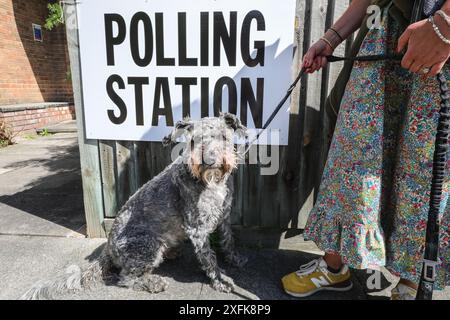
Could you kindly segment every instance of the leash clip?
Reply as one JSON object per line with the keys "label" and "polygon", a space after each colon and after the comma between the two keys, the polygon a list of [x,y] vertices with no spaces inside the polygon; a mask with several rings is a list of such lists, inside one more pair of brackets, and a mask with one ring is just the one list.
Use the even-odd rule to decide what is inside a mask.
{"label": "leash clip", "polygon": [[437,267],[440,263],[440,262],[424,259],[423,262],[423,266],[424,270],[423,271],[425,281],[434,282],[436,281],[437,271]]}

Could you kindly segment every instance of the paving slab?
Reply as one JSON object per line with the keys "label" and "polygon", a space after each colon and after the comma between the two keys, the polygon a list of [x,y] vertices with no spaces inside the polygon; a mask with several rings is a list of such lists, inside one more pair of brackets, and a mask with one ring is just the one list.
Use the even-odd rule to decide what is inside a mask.
{"label": "paving slab", "polygon": [[23,139],[17,144],[0,150],[0,221],[0,234],[14,234],[60,236],[84,236],[85,222],[80,171],[79,155],[76,134],[59,134],[46,137],[36,137],[32,139]]}
{"label": "paving slab", "polygon": [[84,258],[94,251],[97,247],[103,244],[105,240],[99,239],[71,238],[53,237],[25,236],[20,236],[0,235],[0,299],[17,299],[33,285],[40,280],[47,280],[60,273],[64,273],[65,268],[73,264],[84,262]]}
{"label": "paving slab", "polygon": [[64,121],[56,124],[50,125],[40,128],[39,127],[36,131],[37,133],[41,133],[45,131],[48,133],[52,134],[65,133],[76,133],[77,131],[77,125],[76,120],[67,120],[69,121]]}

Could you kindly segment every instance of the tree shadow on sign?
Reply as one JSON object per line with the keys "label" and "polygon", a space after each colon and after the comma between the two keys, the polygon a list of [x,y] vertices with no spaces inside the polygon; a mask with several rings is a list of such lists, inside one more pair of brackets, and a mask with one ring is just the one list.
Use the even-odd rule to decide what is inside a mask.
{"label": "tree shadow on sign", "polygon": [[[254,79],[259,78],[264,78],[264,105],[267,110],[263,117],[257,112],[257,120],[261,125],[269,116],[281,99],[291,84],[290,73],[290,69],[287,76],[285,66],[287,63],[291,64],[293,56],[293,46],[291,45],[278,54],[279,40],[265,48],[265,67],[258,66],[254,68],[245,66],[238,71],[235,75],[231,77],[236,87],[236,99],[235,103],[237,108],[236,112],[239,118],[242,113],[240,105],[241,103],[241,80],[244,78]],[[157,127],[152,127],[143,134],[140,139],[142,141],[149,141],[157,135],[161,138],[170,133],[171,129],[167,128],[162,133],[158,133],[161,129]],[[194,119],[198,119],[202,117],[201,112],[201,102],[200,97],[190,102],[190,116]],[[214,99],[215,83],[209,83],[209,102],[208,117],[218,116],[218,112],[215,112],[213,105],[217,103]],[[227,85],[222,86],[222,100],[219,104],[223,107],[218,111],[225,112],[232,112],[228,109],[230,92]],[[289,108],[288,102],[272,122],[271,127],[279,128],[285,125],[282,114],[288,112]],[[182,114],[183,104],[180,102],[170,107],[174,118],[180,120],[183,118]],[[249,123],[254,127],[254,120],[247,104],[247,118]],[[273,95],[268,92],[268,86],[275,92],[283,92],[279,97]],[[164,116],[160,116],[158,120],[158,124],[166,124],[166,120]],[[256,98],[256,81],[252,81],[253,94]],[[197,81],[197,88],[200,88],[200,81]],[[175,87],[171,82],[171,89]],[[256,50],[252,55],[256,55]]]}

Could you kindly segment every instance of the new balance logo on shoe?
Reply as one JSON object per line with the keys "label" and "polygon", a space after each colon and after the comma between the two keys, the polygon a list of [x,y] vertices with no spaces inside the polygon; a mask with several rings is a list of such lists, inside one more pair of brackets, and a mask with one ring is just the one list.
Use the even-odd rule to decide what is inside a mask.
{"label": "new balance logo on shoe", "polygon": [[322,276],[318,278],[311,278],[311,282],[313,282],[316,287],[319,288],[323,286],[328,286],[330,284],[327,279],[326,280],[324,276]]}

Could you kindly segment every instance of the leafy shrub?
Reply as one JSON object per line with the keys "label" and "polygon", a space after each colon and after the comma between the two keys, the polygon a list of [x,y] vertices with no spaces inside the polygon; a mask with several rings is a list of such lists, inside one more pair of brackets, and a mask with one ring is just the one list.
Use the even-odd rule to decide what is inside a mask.
{"label": "leafy shrub", "polygon": [[47,30],[51,30],[59,25],[63,23],[63,10],[60,3],[56,2],[57,3],[49,3],[47,6],[49,13],[46,19],[45,25],[44,26]]}
{"label": "leafy shrub", "polygon": [[0,147],[5,147],[13,144],[13,139],[15,135],[14,134],[10,128],[4,121],[0,121]]}

